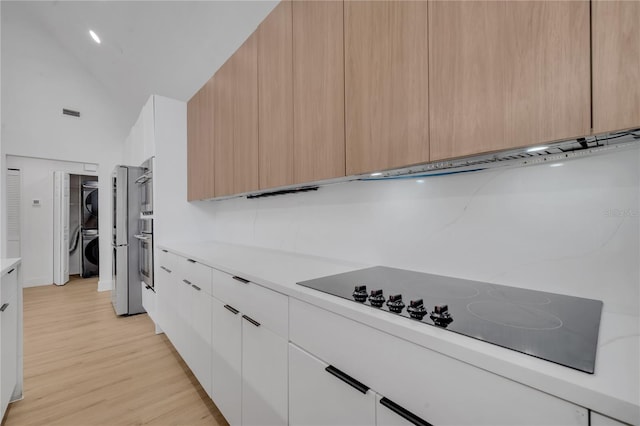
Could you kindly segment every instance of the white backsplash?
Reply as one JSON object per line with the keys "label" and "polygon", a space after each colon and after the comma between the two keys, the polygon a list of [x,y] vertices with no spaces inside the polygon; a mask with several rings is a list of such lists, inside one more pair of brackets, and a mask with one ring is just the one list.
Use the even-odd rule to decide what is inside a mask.
{"label": "white backsplash", "polygon": [[210,218],[211,237],[216,240],[360,262],[375,265],[384,265],[605,300],[605,310],[638,315],[640,294],[639,239],[640,150],[637,146],[591,157],[564,161],[560,167],[549,164],[429,177],[379,181],[360,181],[325,186],[313,192],[247,200],[243,198],[201,203],[198,207]]}

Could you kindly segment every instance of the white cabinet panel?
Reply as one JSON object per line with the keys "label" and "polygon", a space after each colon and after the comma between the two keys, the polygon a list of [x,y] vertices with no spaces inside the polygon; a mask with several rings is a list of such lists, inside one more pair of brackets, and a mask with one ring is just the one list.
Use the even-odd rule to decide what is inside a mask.
{"label": "white cabinet panel", "polygon": [[225,304],[214,298],[213,303],[213,323],[212,336],[213,342],[212,365],[212,398],[228,422],[232,425],[241,425],[241,407],[242,395],[241,391],[242,381],[241,361],[242,341],[242,319],[240,314],[229,309],[225,308]]}
{"label": "white cabinet panel", "polygon": [[596,412],[590,411],[590,426],[627,426],[627,424],[616,420],[606,416],[600,414]]}
{"label": "white cabinet panel", "polygon": [[178,257],[177,263],[178,263],[177,267],[180,274],[180,279],[187,280],[190,284],[195,285],[208,294],[212,294],[211,288],[212,286],[212,268],[188,258]]}
{"label": "white cabinet panel", "polygon": [[588,425],[588,417],[585,409],[528,387],[379,331],[367,326],[297,300],[291,298],[290,309],[290,340],[297,345],[354,376],[361,378],[378,393],[385,396],[430,423],[438,425]]}
{"label": "white cabinet panel", "polygon": [[192,339],[190,343],[189,351],[191,355],[191,363],[189,367],[209,396],[211,397],[212,393],[211,371],[212,367],[212,297],[201,290],[199,291],[192,287],[190,288],[191,300],[190,306],[191,314],[191,319],[190,323],[192,331],[191,335]]}
{"label": "white cabinet panel", "polygon": [[142,304],[149,317],[155,322],[156,320],[156,293],[149,287],[143,282],[141,282],[142,300]]}
{"label": "white cabinet panel", "polygon": [[244,426],[273,425],[287,425],[287,371],[288,367],[287,358],[287,340],[274,333],[265,327],[257,326],[245,319],[242,325],[242,422]]}
{"label": "white cabinet panel", "polygon": [[376,421],[375,414],[375,393],[370,390],[364,394],[326,371],[328,365],[315,357],[292,344],[289,344],[289,421],[291,425],[374,425]]}
{"label": "white cabinet panel", "polygon": [[10,274],[3,276],[2,281],[2,291],[0,301],[0,335],[1,339],[0,346],[0,415],[4,414],[8,404],[12,398],[17,383],[18,373],[18,302],[16,273],[15,270]]}

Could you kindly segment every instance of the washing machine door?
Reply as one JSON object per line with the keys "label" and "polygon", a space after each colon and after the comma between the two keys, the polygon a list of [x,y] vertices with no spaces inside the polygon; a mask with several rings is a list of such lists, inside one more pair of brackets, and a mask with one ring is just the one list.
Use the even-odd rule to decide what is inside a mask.
{"label": "washing machine door", "polygon": [[84,250],[84,255],[86,260],[93,265],[98,266],[99,262],[99,239],[96,235],[96,237],[89,241]]}

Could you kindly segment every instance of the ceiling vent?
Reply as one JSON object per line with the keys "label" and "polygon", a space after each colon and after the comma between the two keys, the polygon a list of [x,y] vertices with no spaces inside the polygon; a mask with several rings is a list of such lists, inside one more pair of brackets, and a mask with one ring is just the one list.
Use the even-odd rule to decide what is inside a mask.
{"label": "ceiling vent", "polygon": [[80,113],[81,112],[68,109],[62,109],[63,115],[67,115],[79,118],[80,117]]}

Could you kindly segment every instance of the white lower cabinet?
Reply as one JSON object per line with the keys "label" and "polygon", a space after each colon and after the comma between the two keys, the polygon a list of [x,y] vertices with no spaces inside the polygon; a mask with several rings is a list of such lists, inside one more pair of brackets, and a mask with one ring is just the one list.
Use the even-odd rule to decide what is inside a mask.
{"label": "white lower cabinet", "polygon": [[242,425],[241,417],[242,411],[241,405],[242,399],[242,373],[241,369],[242,353],[242,317],[236,309],[213,298],[213,323],[212,336],[213,340],[212,361],[212,398],[228,422],[232,425]]}
{"label": "white lower cabinet", "polygon": [[141,281],[142,303],[143,307],[147,313],[150,318],[156,323],[156,294],[152,288],[145,283]]}
{"label": "white lower cabinet", "polygon": [[196,286],[192,286],[188,289],[190,293],[190,302],[189,306],[191,314],[189,324],[191,340],[187,350],[190,354],[190,362],[189,366],[193,373],[209,396],[212,397],[212,313],[213,297],[205,293]]}
{"label": "white lower cabinet", "polygon": [[288,343],[286,339],[274,333],[251,318],[249,320],[244,315],[242,326],[242,424],[246,426],[269,425],[286,425],[288,416],[287,411],[287,358],[287,347]]}
{"label": "white lower cabinet", "polygon": [[405,426],[427,424],[423,419],[416,419],[414,414],[406,411],[403,407],[399,407],[392,401],[380,395],[376,394],[376,424],[379,426]]}
{"label": "white lower cabinet", "polygon": [[18,381],[19,325],[19,304],[21,300],[17,292],[21,290],[17,278],[17,269],[13,268],[2,276],[2,280],[0,284],[0,419],[1,421],[9,403],[13,398]]}
{"label": "white lower cabinet", "polygon": [[294,345],[289,343],[289,424],[294,425],[375,425],[376,419],[375,394],[370,390],[364,393],[341,379],[337,376],[328,372],[329,365]]}
{"label": "white lower cabinet", "polygon": [[377,392],[430,424],[444,425],[588,425],[588,417],[586,409],[502,377],[496,375],[325,310],[292,298],[290,302],[290,338],[291,342],[369,386]]}
{"label": "white lower cabinet", "polygon": [[287,380],[288,362],[287,339],[288,319],[288,302],[287,297],[245,280],[213,269],[213,282],[214,303],[213,312],[213,358],[212,362],[213,400],[231,425],[286,425],[288,421],[288,384]]}

